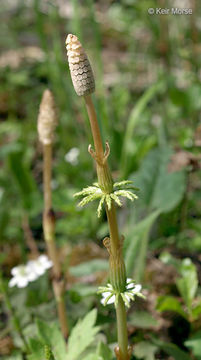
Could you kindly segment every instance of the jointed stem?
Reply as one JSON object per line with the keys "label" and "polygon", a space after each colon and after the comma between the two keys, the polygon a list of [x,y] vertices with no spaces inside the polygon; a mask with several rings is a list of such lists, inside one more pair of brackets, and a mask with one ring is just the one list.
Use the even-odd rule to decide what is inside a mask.
{"label": "jointed stem", "polygon": [[128,338],[127,331],[126,312],[125,305],[121,296],[119,296],[118,304],[117,307],[116,311],[117,319],[117,328],[118,338],[119,352],[118,357],[119,355],[119,360],[129,360],[128,349]]}
{"label": "jointed stem", "polygon": [[[117,286],[123,287],[126,280],[125,267],[123,259],[122,250],[122,246],[119,234],[116,215],[116,210],[115,205],[113,199],[110,210],[106,207],[107,218],[109,227],[110,235],[110,281],[113,281]],[[113,187],[111,174],[107,163],[107,159],[105,158],[103,148],[100,131],[93,103],[90,95],[86,95],[88,96],[84,96],[88,113],[93,137],[95,150],[95,157],[99,184],[105,193],[109,193],[112,191]],[[128,352],[128,338],[126,320],[126,312],[125,305],[120,295],[119,298],[118,305],[116,309],[117,319],[117,324],[118,344],[119,346],[118,355],[116,351],[117,359],[125,360],[129,360],[130,356]]]}
{"label": "jointed stem", "polygon": [[52,144],[47,144],[49,145],[43,145],[43,177],[44,197],[44,212],[47,213],[52,207],[52,196],[51,187],[52,167]]}
{"label": "jointed stem", "polygon": [[68,335],[67,317],[64,299],[64,282],[62,278],[62,273],[61,266],[59,260],[58,254],[55,243],[55,218],[54,213],[52,209],[52,199],[51,184],[52,162],[52,143],[47,145],[43,145],[43,152],[44,160],[43,171],[44,193],[44,205],[43,222],[44,236],[47,246],[49,256],[53,263],[53,288],[56,301],[58,314],[61,328],[64,338],[67,339]]}
{"label": "jointed stem", "polygon": [[86,106],[89,117],[92,133],[94,141],[94,144],[96,155],[98,159],[102,159],[104,153],[103,148],[101,136],[99,127],[98,123],[94,106],[90,95],[88,95],[83,98],[85,98]]}

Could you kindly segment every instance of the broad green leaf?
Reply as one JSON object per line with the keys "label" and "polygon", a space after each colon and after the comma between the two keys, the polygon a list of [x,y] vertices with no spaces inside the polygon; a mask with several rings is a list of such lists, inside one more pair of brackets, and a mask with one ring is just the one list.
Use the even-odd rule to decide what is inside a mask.
{"label": "broad green leaf", "polygon": [[182,350],[177,346],[175,344],[169,343],[164,342],[159,340],[155,338],[151,340],[153,341],[152,342],[166,353],[171,356],[172,356],[174,360],[192,360],[192,358],[186,352]]}
{"label": "broad green leaf", "polygon": [[198,286],[198,280],[197,271],[195,266],[190,259],[187,258],[182,261],[181,266],[179,271],[182,277],[177,280],[176,283],[180,293],[184,300],[186,305],[187,305],[188,309],[191,309],[192,305],[192,302],[196,294]]}
{"label": "broad green leaf", "polygon": [[97,354],[100,358],[104,360],[104,359],[111,360],[113,359],[113,354],[109,347],[105,344],[102,342],[101,341],[98,345],[97,350]]}
{"label": "broad green leaf", "polygon": [[151,343],[147,341],[142,341],[135,345],[134,350],[133,352],[135,356],[139,359],[150,360],[154,360],[155,358],[155,356],[154,356],[158,348],[154,345]]}
{"label": "broad green leaf", "polygon": [[196,358],[198,360],[200,360],[201,358],[201,331],[198,332],[188,340],[185,342],[185,346],[186,346],[192,350],[193,354]]}
{"label": "broad green leaf", "polygon": [[134,326],[138,328],[148,329],[149,328],[157,327],[158,323],[157,321],[149,312],[145,311],[134,311],[129,318],[129,322]]}
{"label": "broad green leaf", "polygon": [[183,309],[181,304],[178,300],[177,298],[170,296],[161,296],[158,298],[157,305],[157,310],[162,312],[165,311],[171,311],[175,312],[179,314],[185,318],[187,319],[188,318],[187,315]]}
{"label": "broad green leaf", "polygon": [[95,259],[87,262],[82,263],[78,265],[72,267],[71,266],[69,270],[72,275],[75,276],[79,277],[88,275],[92,274],[97,271],[101,271],[108,270],[108,261],[106,260],[99,259]]}
{"label": "broad green leaf", "polygon": [[32,352],[35,353],[40,351],[42,347],[43,349],[44,347],[44,345],[38,340],[34,338],[30,338],[29,341],[29,346]]}
{"label": "broad green leaf", "polygon": [[40,320],[37,320],[38,335],[44,345],[49,345],[53,354],[54,354],[56,360],[65,360],[67,359],[66,354],[67,354],[66,347],[63,337],[56,323],[52,324],[51,324],[44,322]]}
{"label": "broad green leaf", "polygon": [[148,242],[149,237],[148,237],[151,227],[158,216],[161,213],[157,210],[149,215],[143,220],[136,225],[132,223],[129,229],[129,232],[126,237],[124,245],[125,247],[125,260],[126,264],[127,272],[129,276],[133,276],[133,270],[134,272],[134,277],[136,281],[141,281],[143,275],[145,264],[147,250]]}
{"label": "broad green leaf", "polygon": [[88,313],[84,318],[84,319],[78,321],[78,322],[73,329],[70,335],[68,343],[67,359],[70,360],[79,360],[81,357],[81,355],[86,348],[92,343],[95,337],[95,336],[99,330],[99,327],[94,327],[96,320],[97,315],[97,311],[98,310],[94,309]]}
{"label": "broad green leaf", "polygon": [[184,193],[186,184],[185,175],[185,171],[169,172],[168,169],[168,165],[171,157],[173,153],[170,148],[159,148],[151,151],[144,160],[138,172],[131,177],[131,180],[133,180],[135,185],[140,188],[140,200],[144,206],[149,207],[149,209],[158,209],[163,212],[167,212],[172,210],[182,200]]}

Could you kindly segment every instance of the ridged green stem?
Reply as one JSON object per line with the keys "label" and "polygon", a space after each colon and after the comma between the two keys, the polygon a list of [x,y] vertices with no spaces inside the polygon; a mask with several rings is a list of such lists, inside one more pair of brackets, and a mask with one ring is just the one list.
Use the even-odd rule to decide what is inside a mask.
{"label": "ridged green stem", "polygon": [[[110,258],[110,280],[114,289],[120,292],[125,291],[126,281],[126,272],[122,252],[122,245],[118,229],[115,204],[112,200],[111,209],[106,206],[106,210],[110,235],[110,244],[109,248]],[[107,163],[107,159],[104,153],[100,131],[93,103],[90,95],[84,96],[90,123],[94,142],[95,154],[91,153],[96,161],[97,173],[99,185],[103,191],[107,194],[111,193],[113,189],[113,183],[111,173]],[[119,300],[116,310],[117,320],[117,328],[119,351],[119,355],[116,354],[118,359],[125,360],[129,360],[130,357],[128,351],[128,338],[126,322],[126,312],[125,305],[120,295]]]}

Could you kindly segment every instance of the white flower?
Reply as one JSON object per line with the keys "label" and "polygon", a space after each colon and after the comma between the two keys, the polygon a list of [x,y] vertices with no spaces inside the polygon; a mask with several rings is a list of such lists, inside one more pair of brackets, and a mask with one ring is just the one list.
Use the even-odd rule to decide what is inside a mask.
{"label": "white flower", "polygon": [[78,157],[80,153],[80,150],[78,148],[74,147],[70,149],[68,153],[65,154],[65,158],[64,156],[66,162],[68,162],[74,166],[78,164]]}
{"label": "white flower", "polygon": [[105,305],[114,303],[116,307],[118,303],[119,294],[120,295],[125,303],[125,304],[128,308],[130,306],[130,302],[131,300],[135,301],[135,296],[138,296],[144,298],[144,297],[141,292],[142,286],[139,284],[135,284],[133,279],[127,278],[127,283],[125,291],[121,293],[117,291],[113,288],[111,284],[107,283],[107,287],[100,287],[98,292],[102,294],[101,304]]}
{"label": "white flower", "polygon": [[13,277],[9,282],[9,287],[18,286],[16,287],[22,288],[26,287],[30,281],[32,281],[36,280],[37,277],[35,273],[31,273],[28,269],[26,265],[20,265],[16,267],[14,267],[11,271],[11,275],[12,273]]}
{"label": "white flower", "polygon": [[29,261],[27,264],[27,266],[30,272],[34,273],[38,277],[39,277],[44,274],[46,270],[52,267],[52,261],[48,259],[49,258],[45,255],[41,255],[37,258],[39,259]]}
{"label": "white flower", "polygon": [[50,261],[46,255],[41,255],[35,260],[31,260],[25,265],[20,265],[16,267],[14,267],[11,271],[11,275],[12,273],[13,277],[9,282],[9,287],[18,286],[16,287],[22,288],[27,287],[28,283],[34,281],[38,278],[45,273],[45,271],[51,267],[52,267],[52,261]]}

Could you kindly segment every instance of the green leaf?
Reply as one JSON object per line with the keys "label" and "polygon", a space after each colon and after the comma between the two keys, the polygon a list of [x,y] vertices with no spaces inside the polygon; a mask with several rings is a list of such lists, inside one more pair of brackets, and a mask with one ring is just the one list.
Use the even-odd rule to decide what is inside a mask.
{"label": "green leaf", "polygon": [[33,350],[33,353],[31,355],[27,355],[27,360],[44,360],[44,344],[43,346],[40,342],[40,348]]}
{"label": "green leaf", "polygon": [[34,180],[29,169],[23,162],[23,153],[18,151],[19,152],[13,152],[9,154],[8,159],[11,171],[14,179],[18,187],[20,192],[23,205],[25,209],[29,209],[31,206],[31,195],[34,190],[36,187],[34,181]]}
{"label": "green leaf", "polygon": [[69,268],[70,272],[73,276],[79,277],[93,274],[95,272],[100,271],[104,271],[108,270],[108,261],[99,259],[95,259],[87,262],[82,263],[78,265]]}
{"label": "green leaf", "polygon": [[[144,271],[148,242],[149,237],[148,236],[151,228],[155,220],[159,216],[160,212],[157,210],[152,213],[143,220],[137,224],[133,226],[133,219],[130,227],[130,231],[127,235],[124,242],[125,254],[125,259],[128,276],[134,277],[137,282],[141,281]],[[133,274],[134,271],[134,276]]]}
{"label": "green leaf", "polygon": [[169,172],[168,169],[168,165],[171,157],[173,153],[171,149],[169,148],[158,149],[151,150],[144,160],[138,172],[132,176],[135,181],[136,186],[140,187],[140,200],[143,206],[147,206],[151,209],[158,209],[163,212],[168,212],[175,208],[175,206],[179,204],[183,197],[186,185],[185,176],[185,171]]}
{"label": "green leaf", "polygon": [[97,311],[98,310],[94,309],[88,313],[84,318],[83,320],[78,321],[78,322],[73,329],[70,335],[68,344],[67,359],[70,360],[79,360],[81,357],[81,355],[86,348],[94,341],[95,336],[99,330],[99,327],[94,327],[96,320],[97,315]]}
{"label": "green leaf", "polygon": [[23,360],[23,358],[22,354],[17,351],[18,352],[14,351],[11,356],[6,356],[2,358],[5,360]]}
{"label": "green leaf", "polygon": [[113,359],[113,354],[109,347],[105,344],[103,342],[99,342],[97,349],[97,354],[100,358],[104,360],[104,359],[111,360]]}
{"label": "green leaf", "polygon": [[142,341],[135,345],[133,354],[139,359],[150,360],[155,360],[155,356],[154,356],[158,348],[154,345],[151,343],[147,341]]}
{"label": "green leaf", "polygon": [[150,328],[157,327],[158,323],[156,319],[149,313],[146,311],[134,311],[136,312],[132,312],[131,316],[129,318],[129,322],[134,326],[138,328],[148,329]]}
{"label": "green leaf", "polygon": [[66,355],[67,353],[66,349],[66,345],[62,335],[56,323],[52,324],[41,321],[42,320],[37,320],[37,324],[38,334],[41,341],[44,345],[48,345],[51,349],[52,352],[55,357],[56,360],[63,360],[67,359]]}
{"label": "green leaf", "polygon": [[183,298],[188,309],[191,310],[192,306],[192,303],[197,291],[198,285],[198,280],[197,271],[195,266],[190,259],[187,258],[182,261],[181,266],[179,271],[182,276],[181,278],[177,279],[176,283],[180,293]]}
{"label": "green leaf", "polygon": [[193,319],[195,319],[196,321],[197,317],[198,319],[201,313],[201,302],[195,306],[192,310],[192,313]]}
{"label": "green leaf", "polygon": [[157,310],[162,312],[165,311],[172,311],[177,313],[184,317],[186,319],[188,319],[187,315],[183,309],[181,303],[175,297],[169,296],[161,296],[158,298],[157,305]]}
{"label": "green leaf", "polygon": [[189,355],[174,344],[170,343],[163,342],[155,338],[151,340],[153,341],[152,342],[166,353],[171,356],[172,356],[174,360],[192,360],[192,359]]}
{"label": "green leaf", "polygon": [[84,360],[105,360],[106,358],[103,359],[103,358],[98,355],[94,353],[90,354],[89,354],[83,358],[81,359]]}
{"label": "green leaf", "polygon": [[198,332],[188,340],[185,342],[185,346],[186,346],[192,350],[193,354],[196,358],[198,360],[200,360],[201,358],[201,331]]}
{"label": "green leaf", "polygon": [[121,165],[123,178],[126,174],[127,176],[128,163],[129,165],[131,154],[130,149],[133,149],[133,133],[134,129],[137,125],[140,120],[142,112],[144,111],[147,105],[150,101],[156,94],[159,90],[160,92],[163,87],[164,89],[164,83],[160,82],[158,82],[145,91],[145,92],[138,101],[135,105],[128,119],[127,125],[124,138],[122,150]]}

